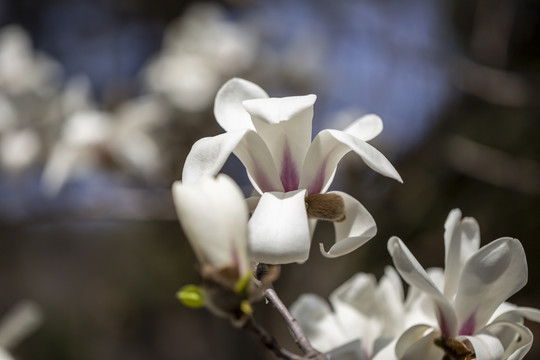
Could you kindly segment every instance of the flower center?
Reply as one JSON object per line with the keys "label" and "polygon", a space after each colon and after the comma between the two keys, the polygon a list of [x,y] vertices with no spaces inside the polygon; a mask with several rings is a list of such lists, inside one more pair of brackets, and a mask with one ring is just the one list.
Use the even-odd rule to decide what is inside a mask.
{"label": "flower center", "polygon": [[344,201],[341,196],[334,194],[314,194],[306,197],[305,199],[306,209],[308,217],[323,220],[339,222],[344,221],[346,217]]}

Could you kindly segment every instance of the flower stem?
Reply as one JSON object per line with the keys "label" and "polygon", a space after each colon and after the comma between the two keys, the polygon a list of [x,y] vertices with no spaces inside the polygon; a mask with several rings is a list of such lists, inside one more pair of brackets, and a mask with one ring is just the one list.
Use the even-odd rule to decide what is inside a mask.
{"label": "flower stem", "polygon": [[273,305],[283,318],[292,333],[299,348],[304,352],[305,356],[303,359],[324,360],[328,360],[326,356],[315,349],[309,342],[295,318],[290,313],[279,297],[274,289],[271,287],[266,289],[264,293],[267,300]]}
{"label": "flower stem", "polygon": [[258,338],[260,342],[270,350],[279,358],[289,360],[301,360],[305,358],[290,352],[279,345],[274,337],[273,337],[263,328],[256,323],[251,316],[244,325],[243,328],[251,332]]}

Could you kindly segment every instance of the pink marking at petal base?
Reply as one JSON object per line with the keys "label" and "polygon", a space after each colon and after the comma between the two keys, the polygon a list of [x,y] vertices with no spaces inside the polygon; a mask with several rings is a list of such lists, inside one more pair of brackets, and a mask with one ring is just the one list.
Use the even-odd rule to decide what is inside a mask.
{"label": "pink marking at petal base", "polygon": [[284,146],[282,166],[280,177],[282,184],[284,188],[285,192],[293,191],[298,189],[299,182],[299,178],[297,169],[293,161],[288,143],[286,141]]}
{"label": "pink marking at petal base", "polygon": [[475,326],[476,326],[475,315],[476,312],[473,312],[467,319],[463,324],[460,329],[458,335],[472,335],[474,334]]}
{"label": "pink marking at petal base", "polygon": [[440,308],[437,307],[439,325],[442,335],[448,336],[449,337],[453,337],[453,334],[450,334],[450,330],[449,330],[447,322],[445,318],[444,317],[443,313]]}

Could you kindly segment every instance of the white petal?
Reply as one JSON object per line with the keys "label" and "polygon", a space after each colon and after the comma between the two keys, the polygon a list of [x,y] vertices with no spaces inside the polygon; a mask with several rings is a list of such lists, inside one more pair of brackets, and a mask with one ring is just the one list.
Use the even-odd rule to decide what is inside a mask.
{"label": "white petal", "polygon": [[450,213],[445,223],[445,232],[444,236],[445,248],[445,270],[444,295],[451,300],[454,297],[458,284],[459,277],[464,264],[479,248],[480,240],[480,233],[478,224],[474,218],[467,218],[461,219],[461,211],[458,209],[453,209]]}
{"label": "white petal", "polygon": [[474,350],[477,360],[503,360],[504,349],[500,341],[495,337],[490,334],[484,333],[480,333],[473,336],[463,336],[457,337],[457,340],[462,341],[465,339],[470,342],[471,345]]}
{"label": "white petal", "polygon": [[[29,300],[25,300],[18,303],[4,315],[0,322],[0,349],[12,349],[18,345],[24,338],[34,331],[35,331],[42,321],[43,314],[38,305]],[[0,359],[2,359],[2,355],[0,352]]]}
{"label": "white petal", "polygon": [[358,119],[347,127],[343,131],[356,137],[363,141],[370,141],[381,133],[383,129],[383,123],[380,117],[374,114],[368,114]]}
{"label": "white petal", "polygon": [[7,352],[1,348],[0,349],[0,360],[14,360],[14,358]]}
{"label": "white petal", "polygon": [[291,305],[290,310],[291,314],[298,322],[308,339],[315,348],[322,352],[326,352],[346,343],[345,335],[342,330],[341,326],[337,323],[335,317],[326,301],[318,296],[313,294],[303,294]]}
{"label": "white petal", "polygon": [[373,360],[398,360],[398,359],[395,352],[395,346],[397,342],[397,339],[394,339],[383,348],[374,354]]}
{"label": "white petal", "polygon": [[374,237],[377,231],[376,224],[372,216],[365,208],[362,204],[348,194],[342,192],[334,191],[333,193],[341,196],[345,204],[346,219],[341,222],[334,222],[335,232],[335,239],[336,243],[326,252],[322,243],[320,245],[320,250],[323,255],[330,258],[341,256],[349,253],[361,246]]}
{"label": "white petal", "polygon": [[371,274],[358,273],[335,290],[330,296],[330,300],[335,312],[336,316],[344,330],[347,340],[353,340],[357,338],[362,340],[363,346],[367,353],[371,353],[374,342],[380,335],[383,329],[384,323],[379,317],[379,305],[376,301],[375,295],[376,285],[376,278]]}
{"label": "white petal", "polygon": [[243,106],[242,101],[250,99],[267,98],[268,96],[266,92],[256,84],[240,78],[233,78],[223,85],[217,93],[214,108],[214,114],[221,127],[228,132],[243,129],[250,129],[254,130],[253,124],[249,115]]}
{"label": "white petal", "polygon": [[332,292],[330,296],[330,301],[335,308],[340,304],[346,304],[360,312],[369,314],[373,312],[373,307],[376,306],[374,297],[376,289],[376,280],[373,274],[357,273]]}
{"label": "white petal", "polygon": [[434,340],[441,335],[429,326],[425,325],[416,325],[406,330],[399,338],[395,346],[395,353],[400,360],[436,359],[441,359],[444,354],[442,350],[434,345]]}
{"label": "white petal", "polygon": [[405,281],[410,285],[426,293],[434,302],[436,306],[436,313],[439,323],[440,328],[443,334],[451,337],[456,335],[457,329],[457,320],[452,306],[432,281],[429,276],[409,250],[398,237],[391,237],[388,243],[388,250],[393,259],[394,265]]}
{"label": "white petal", "polygon": [[311,238],[305,204],[305,189],[286,193],[272,192],[267,192],[263,194],[249,222],[249,236],[251,253],[254,261],[270,264],[281,264],[306,261],[309,256]]}
{"label": "white petal", "polygon": [[234,181],[221,173],[217,178],[203,177],[199,181],[187,184],[176,181],[173,185],[173,196],[178,216],[185,233],[201,263],[207,263],[219,268],[234,265],[238,267],[241,274],[248,270],[247,230],[248,210],[241,191]]}
{"label": "white petal", "polygon": [[383,326],[383,330],[380,336],[392,339],[400,335],[404,328],[404,315],[405,317],[403,286],[399,276],[392,266],[387,266],[385,269],[385,275],[380,279],[379,284],[375,292],[375,300],[378,305],[377,308],[380,319]]}
{"label": "white petal", "polygon": [[59,143],[54,146],[52,153],[46,163],[42,175],[40,182],[40,185],[47,196],[54,197],[57,195],[67,181],[78,164],[78,159],[80,158],[79,149],[75,149],[62,143]]}
{"label": "white petal", "polygon": [[308,189],[308,194],[323,193],[328,189],[339,162],[345,154],[352,150],[371,168],[381,174],[402,182],[402,179],[390,162],[375,148],[359,138],[347,133],[336,130],[322,130],[315,138],[309,148],[302,170],[300,180],[300,188],[304,188]]}
{"label": "white petal", "polygon": [[212,176],[218,173],[232,152],[241,160],[252,180],[253,185],[259,192],[270,191],[277,191],[282,190],[282,186],[277,175],[271,156],[265,144],[255,131],[251,130],[237,130],[239,131],[229,132],[212,137],[202,138],[195,143],[192,148],[186,159],[183,170],[182,179],[184,183],[189,183],[194,182],[205,176]]}
{"label": "white petal", "polygon": [[311,131],[313,112],[313,105],[316,99],[315,95],[248,100],[244,102],[244,106],[251,116],[257,132],[268,146],[280,175],[285,191],[298,190],[300,172],[307,152],[311,142]]}
{"label": "white petal", "polygon": [[527,267],[525,255],[522,245],[517,239],[501,238],[484,246],[467,261],[461,273],[455,300],[455,306],[460,326],[472,317],[472,321],[467,325],[478,329],[484,326],[497,308],[501,304],[526,284],[527,280]]}
{"label": "white petal", "polygon": [[522,324],[502,321],[496,322],[487,326],[486,330],[492,333],[496,334],[501,332],[506,333],[513,333],[513,341],[508,344],[505,344],[504,354],[502,358],[506,360],[518,360],[523,359],[530,349],[533,341],[533,334],[529,329]]}

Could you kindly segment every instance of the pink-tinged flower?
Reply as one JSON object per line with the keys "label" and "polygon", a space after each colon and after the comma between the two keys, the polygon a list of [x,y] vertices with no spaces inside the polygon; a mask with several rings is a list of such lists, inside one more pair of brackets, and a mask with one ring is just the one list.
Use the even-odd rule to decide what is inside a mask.
{"label": "pink-tinged flower", "polygon": [[183,229],[201,265],[208,265],[217,269],[231,268],[235,270],[238,279],[249,273],[248,245],[247,234],[248,210],[241,191],[231,178],[225,175],[220,175],[216,178],[205,177],[196,182],[188,184],[177,181],[173,184],[173,197],[179,219]]}
{"label": "pink-tinged flower", "polygon": [[527,266],[525,253],[519,240],[505,237],[498,239],[480,248],[480,237],[478,223],[472,218],[461,219],[461,212],[456,209],[451,211],[445,224],[445,268],[443,276],[434,279],[425,271],[401,240],[396,237],[391,238],[388,243],[388,249],[392,257],[396,268],[406,282],[412,287],[431,298],[434,322],[416,325],[405,331],[395,345],[395,356],[400,359],[441,359],[445,354],[452,354],[453,358],[471,359],[522,359],[532,345],[532,332],[522,324],[524,318],[540,322],[540,311],[536,309],[517,307],[504,302],[527,283]]}
{"label": "pink-tinged flower", "polygon": [[261,196],[249,224],[251,252],[254,260],[265,263],[275,264],[306,261],[309,255],[312,231],[317,219],[331,220],[335,223],[336,242],[327,253],[321,245],[322,254],[328,257],[336,257],[349,253],[371,239],[376,234],[376,224],[369,212],[356,200],[343,192],[335,191],[326,193],[334,177],[337,165],[343,156],[351,151],[357,153],[369,167],[384,175],[401,181],[399,174],[386,158],[377,150],[366,142],[372,139],[382,131],[382,120],[375,115],[364,116],[343,131],[333,130],[323,130],[311,141],[314,95],[298,96],[271,99],[261,87],[248,81],[235,78],[226,83],[219,91],[216,97],[214,112],[218,122],[226,132],[220,135],[204,138],[195,143],[186,160],[183,172],[183,182],[190,183],[205,175],[215,175],[233,152],[243,163],[253,186]]}

